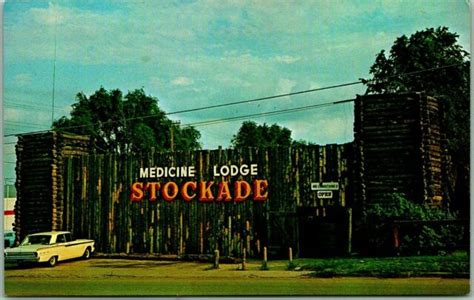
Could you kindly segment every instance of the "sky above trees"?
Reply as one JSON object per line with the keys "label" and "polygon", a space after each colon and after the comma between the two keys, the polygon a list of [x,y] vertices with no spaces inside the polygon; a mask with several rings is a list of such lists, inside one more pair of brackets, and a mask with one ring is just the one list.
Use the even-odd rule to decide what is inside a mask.
{"label": "sky above trees", "polygon": [[[89,95],[102,86],[107,89],[120,89],[125,93],[139,88],[159,99],[159,107],[167,112],[284,93],[355,81],[362,77],[366,78],[377,53],[383,49],[389,50],[394,40],[404,34],[408,36],[427,27],[446,26],[460,35],[459,43],[469,52],[470,17],[467,1],[300,1],[139,1],[7,1],[4,8],[4,134],[50,129],[54,55],[56,51],[55,107],[54,114],[55,120],[68,113],[78,91]],[[294,138],[320,144],[350,142],[353,138],[353,106],[349,104],[254,119],[258,123],[277,123],[290,129]],[[365,85],[348,87],[243,105],[169,116],[183,124],[295,107],[350,98],[365,92]],[[227,147],[241,125],[240,121],[198,127],[203,148]],[[4,139],[4,161],[15,162],[13,136]],[[13,173],[13,164],[5,165],[6,173]]]}

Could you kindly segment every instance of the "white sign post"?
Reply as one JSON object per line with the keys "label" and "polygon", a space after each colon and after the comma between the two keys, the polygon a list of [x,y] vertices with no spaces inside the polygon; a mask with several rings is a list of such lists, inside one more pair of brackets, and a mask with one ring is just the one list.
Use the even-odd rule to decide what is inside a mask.
{"label": "white sign post", "polygon": [[321,183],[317,182],[315,183],[311,183],[311,190],[317,190],[315,191],[322,190],[339,190],[339,183],[337,182],[325,182]]}
{"label": "white sign post", "polygon": [[331,199],[333,196],[333,192],[331,191],[325,190],[327,191],[317,191],[317,197],[320,199]]}

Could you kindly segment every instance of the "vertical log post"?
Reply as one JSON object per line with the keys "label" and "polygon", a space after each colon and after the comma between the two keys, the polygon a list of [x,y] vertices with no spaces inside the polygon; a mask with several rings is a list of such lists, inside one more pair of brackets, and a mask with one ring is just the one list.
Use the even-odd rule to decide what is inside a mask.
{"label": "vertical log post", "polygon": [[267,257],[267,247],[263,247],[263,261],[262,263],[261,270],[268,270]]}
{"label": "vertical log post", "polygon": [[200,222],[200,253],[203,254],[204,250],[204,243],[203,232],[204,232],[203,228],[203,224],[204,223]]}
{"label": "vertical log post", "polygon": [[291,270],[295,268],[295,265],[293,261],[293,254],[292,249],[293,248],[289,247],[288,254],[289,258],[288,269]]}
{"label": "vertical log post", "polygon": [[214,261],[214,265],[213,268],[215,269],[219,269],[219,251],[217,248],[215,251]]}
{"label": "vertical log post", "polygon": [[399,236],[399,231],[397,226],[395,225],[393,225],[392,230],[393,236],[394,250],[398,255],[400,243]]}
{"label": "vertical log post", "polygon": [[241,270],[246,270],[246,250],[244,247],[243,251],[243,255],[242,259]]}
{"label": "vertical log post", "polygon": [[246,224],[246,248],[248,252],[249,250],[249,255],[251,255],[250,249],[251,251],[250,244],[250,237],[251,239],[250,232],[250,223],[247,219]]}
{"label": "vertical log post", "polygon": [[179,255],[183,255],[183,231],[183,214],[181,211],[179,219]]}
{"label": "vertical log post", "polygon": [[349,207],[347,211],[348,213],[348,222],[347,229],[348,233],[347,242],[347,251],[349,255],[352,251],[352,209],[350,208]]}

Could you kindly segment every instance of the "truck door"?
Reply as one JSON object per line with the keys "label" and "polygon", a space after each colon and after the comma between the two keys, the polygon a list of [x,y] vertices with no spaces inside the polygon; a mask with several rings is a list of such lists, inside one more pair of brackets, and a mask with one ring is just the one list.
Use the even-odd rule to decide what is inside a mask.
{"label": "truck door", "polygon": [[64,234],[58,234],[56,238],[56,243],[57,249],[56,251],[58,255],[58,260],[65,260],[70,258],[71,256],[67,248],[66,238],[65,238]]}

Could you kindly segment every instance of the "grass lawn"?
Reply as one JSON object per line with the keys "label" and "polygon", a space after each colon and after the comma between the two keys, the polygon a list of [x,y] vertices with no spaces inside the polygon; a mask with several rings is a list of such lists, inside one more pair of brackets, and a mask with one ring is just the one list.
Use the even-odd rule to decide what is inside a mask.
{"label": "grass lawn", "polygon": [[[268,261],[269,270],[261,271],[261,260],[249,260],[245,271],[236,270],[240,264],[221,264],[219,269],[212,269],[210,263],[96,258],[89,260],[80,260],[61,263],[53,268],[42,266],[23,267],[8,266],[5,272],[5,293],[9,296],[166,296],[220,295],[225,296],[252,295],[386,295],[466,295],[469,291],[470,287],[468,278],[441,278],[447,274],[456,277],[465,277],[469,264],[467,253],[457,253],[447,256],[429,256],[382,258],[349,258],[297,259],[293,262],[299,266],[296,270],[287,270],[288,262],[283,260]],[[409,272],[410,278],[379,278],[382,277],[407,277]]]}
{"label": "grass lawn", "polygon": [[144,296],[223,295],[227,296],[250,295],[384,295],[463,295],[469,292],[469,283],[467,279],[413,278],[394,279],[366,278],[296,278],[292,279],[284,278],[247,278],[243,272],[235,271],[241,273],[230,279],[217,276],[213,278],[167,278],[145,279],[129,278],[77,279],[52,279],[46,278],[42,280],[29,279],[25,280],[7,280],[5,286],[7,295],[12,296]]}
{"label": "grass lawn", "polygon": [[388,277],[409,277],[432,276],[440,276],[466,278],[469,276],[469,255],[465,252],[457,252],[444,256],[419,256],[397,257],[363,258],[299,259],[294,260],[294,265],[303,270],[309,270],[314,271],[312,275],[318,277],[347,276],[365,276]]}

